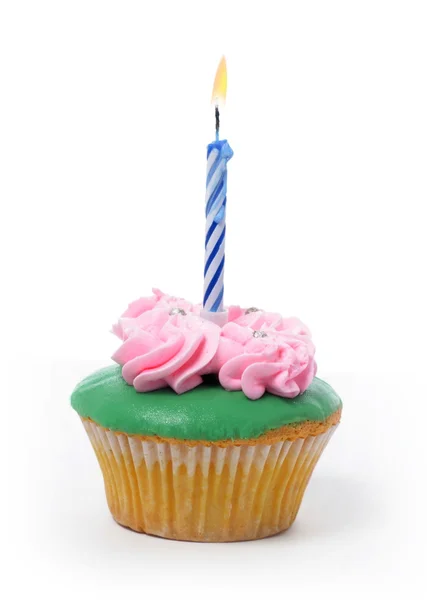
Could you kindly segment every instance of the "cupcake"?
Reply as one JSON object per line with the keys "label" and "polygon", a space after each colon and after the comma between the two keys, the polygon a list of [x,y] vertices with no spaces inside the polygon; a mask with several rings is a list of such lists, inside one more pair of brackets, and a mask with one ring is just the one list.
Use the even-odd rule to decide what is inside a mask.
{"label": "cupcake", "polygon": [[112,358],[116,363],[92,374],[76,386],[70,402],[80,416],[96,455],[103,475],[108,506],[116,522],[136,531],[172,539],[213,542],[257,539],[273,535],[290,527],[296,517],[304,492],[317,461],[339,423],[342,403],[329,384],[316,377],[315,351],[309,330],[300,320],[252,308],[229,307],[228,320],[222,327],[205,319],[199,306],[155,290],[153,296],[132,302],[112,329],[120,339],[120,346]]}

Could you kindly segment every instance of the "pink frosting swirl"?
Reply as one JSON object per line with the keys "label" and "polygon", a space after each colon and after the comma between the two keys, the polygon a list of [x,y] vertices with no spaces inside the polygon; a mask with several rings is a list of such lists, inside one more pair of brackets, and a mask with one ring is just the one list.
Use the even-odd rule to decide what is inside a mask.
{"label": "pink frosting swirl", "polygon": [[156,288],[152,288],[153,296],[147,297],[142,297],[130,303],[127,308],[122,314],[118,323],[114,324],[111,331],[121,339],[124,339],[124,334],[122,329],[121,322],[124,318],[136,318],[145,313],[155,308],[182,309],[185,313],[200,314],[201,306],[199,305],[194,305],[182,298],[172,296],[165,294]]}
{"label": "pink frosting swirl", "polygon": [[306,390],[316,373],[315,350],[309,329],[296,318],[282,318],[279,314],[233,306],[228,309],[228,323],[222,328],[200,317],[200,305],[194,305],[181,298],[170,296],[154,289],[153,296],[133,301],[114,326],[113,331],[123,342],[112,358],[123,367],[122,372],[125,381],[141,393],[169,386],[179,394],[187,391],[202,383],[202,376],[209,373],[218,374],[221,385],[228,390],[242,390],[248,398],[255,400],[261,397],[266,391],[280,396],[292,398]]}
{"label": "pink frosting swirl", "polygon": [[316,364],[314,360],[315,349],[308,329],[296,318],[276,320],[273,327],[266,312],[256,323],[262,322],[262,328],[258,329],[236,323],[227,323],[222,329],[218,350],[215,357],[215,368],[218,372],[221,385],[227,390],[242,390],[248,398],[255,400],[260,398],[266,391],[279,396],[293,398],[307,389],[316,373]]}
{"label": "pink frosting swirl", "polygon": [[212,359],[217,351],[220,333],[219,327],[194,315],[170,314],[170,308],[156,308],[141,314],[136,318],[122,318],[119,322],[124,342],[111,358],[123,366],[122,373],[123,377],[128,384],[133,385],[138,392],[145,392],[169,386],[179,394],[187,391],[202,383],[201,374],[205,372],[206,366]]}

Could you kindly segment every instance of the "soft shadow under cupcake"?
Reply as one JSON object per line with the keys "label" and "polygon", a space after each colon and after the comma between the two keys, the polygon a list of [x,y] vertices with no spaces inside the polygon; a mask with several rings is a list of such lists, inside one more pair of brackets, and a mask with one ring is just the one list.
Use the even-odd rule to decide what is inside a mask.
{"label": "soft shadow under cupcake", "polygon": [[290,529],[268,539],[281,543],[286,537],[302,539],[339,534],[344,531],[366,528],[381,515],[381,509],[380,490],[373,490],[368,483],[352,479],[329,476],[312,478],[305,495],[297,519]]}

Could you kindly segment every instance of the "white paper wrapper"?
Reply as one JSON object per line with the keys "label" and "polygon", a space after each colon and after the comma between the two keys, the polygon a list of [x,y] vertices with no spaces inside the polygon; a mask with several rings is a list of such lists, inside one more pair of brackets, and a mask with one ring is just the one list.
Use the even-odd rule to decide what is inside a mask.
{"label": "white paper wrapper", "polygon": [[221,446],[199,444],[191,446],[179,441],[175,443],[147,441],[142,438],[109,431],[88,420],[82,419],[97,456],[103,473],[108,504],[113,516],[119,523],[135,530],[167,538],[200,541],[231,541],[255,539],[272,535],[289,527],[296,517],[305,489],[315,465],[336,427],[332,427],[322,434],[301,439],[266,444]]}

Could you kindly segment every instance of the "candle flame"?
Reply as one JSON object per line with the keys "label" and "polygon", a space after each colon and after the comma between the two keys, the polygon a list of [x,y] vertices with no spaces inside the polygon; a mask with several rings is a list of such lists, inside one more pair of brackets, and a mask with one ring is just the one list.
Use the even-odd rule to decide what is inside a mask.
{"label": "candle flame", "polygon": [[227,89],[227,69],[225,57],[223,56],[218,66],[215,78],[212,94],[212,102],[216,105],[220,104],[225,104],[226,95]]}

